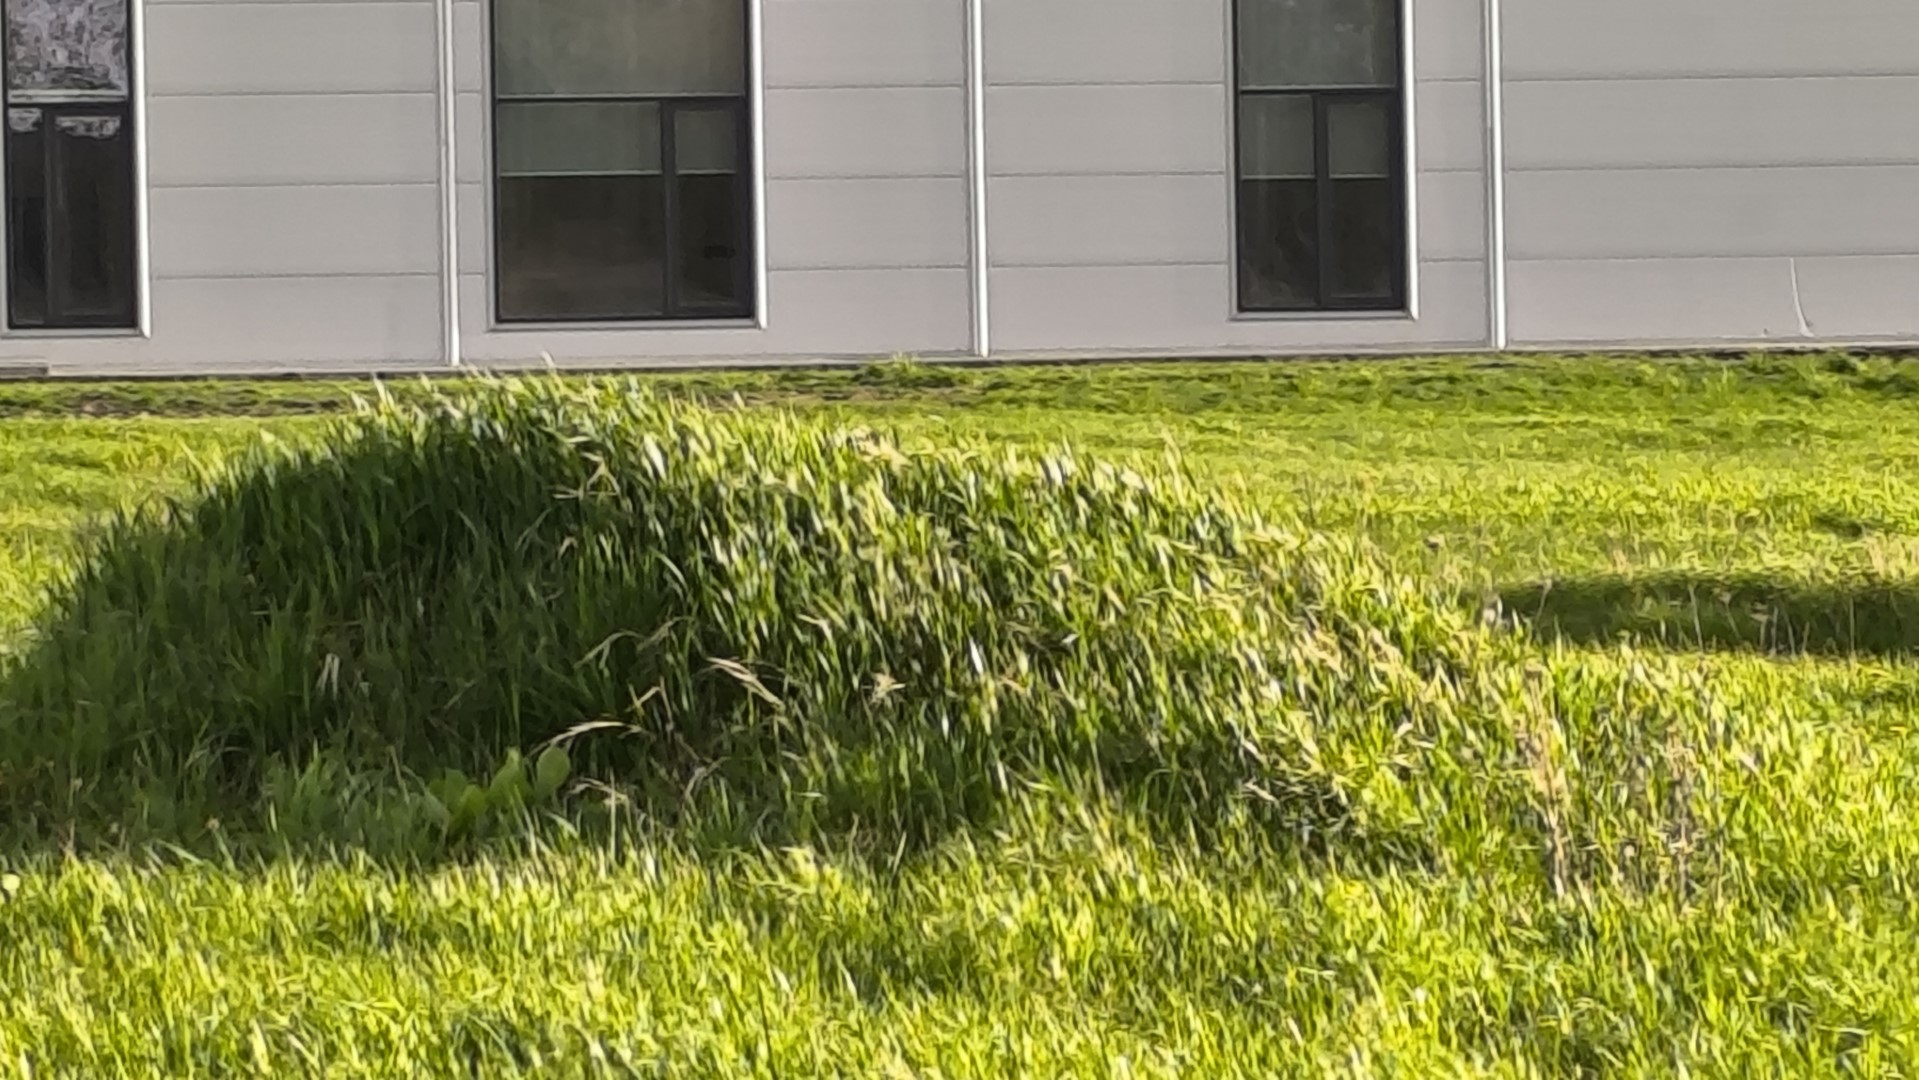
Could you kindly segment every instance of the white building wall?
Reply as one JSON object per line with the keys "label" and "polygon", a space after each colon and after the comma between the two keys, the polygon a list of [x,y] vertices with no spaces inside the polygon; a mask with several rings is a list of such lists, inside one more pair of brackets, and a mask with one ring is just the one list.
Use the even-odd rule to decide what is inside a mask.
{"label": "white building wall", "polygon": [[1513,342],[1525,345],[1705,345],[1919,340],[1919,53],[1919,7],[1908,0],[1528,0],[1506,3],[1505,69],[1509,307]]}
{"label": "white building wall", "polygon": [[1417,315],[1236,317],[1233,285],[1230,0],[984,0],[987,200],[992,348],[1003,353],[1247,353],[1468,348],[1488,342],[1483,36],[1479,0],[1419,0],[1411,5],[1418,236]]}
{"label": "white building wall", "polygon": [[[486,30],[482,0],[451,0],[459,357],[469,364],[663,364],[973,353],[976,281],[985,281],[985,324],[995,356],[1474,350],[1491,345],[1484,0],[1411,0],[1417,267],[1414,314],[1237,317],[1233,294],[1230,0],[982,0],[981,85],[969,83],[968,0],[759,0],[764,286],[760,317],[732,324],[498,328],[491,319]],[[1919,5],[1903,0],[1504,0],[1505,303],[1515,347],[1919,342]],[[446,282],[436,0],[142,0],[148,324],[146,333],[0,334],[0,365],[41,363],[71,374],[390,370],[444,365]],[[974,264],[969,107],[974,90],[983,109],[985,270]]]}
{"label": "white building wall", "polygon": [[432,364],[440,357],[434,8],[428,0],[148,0],[144,8],[148,213],[150,334],[9,334],[0,340],[0,358],[44,362],[54,371],[87,373],[399,367]]}
{"label": "white building wall", "polygon": [[484,31],[481,0],[458,0],[461,315],[464,359],[478,365],[527,364],[550,358],[557,364],[672,363],[733,359],[806,359],[869,355],[963,353],[971,347],[964,0],[762,0],[765,259],[763,325],[579,327],[493,326],[491,314]]}

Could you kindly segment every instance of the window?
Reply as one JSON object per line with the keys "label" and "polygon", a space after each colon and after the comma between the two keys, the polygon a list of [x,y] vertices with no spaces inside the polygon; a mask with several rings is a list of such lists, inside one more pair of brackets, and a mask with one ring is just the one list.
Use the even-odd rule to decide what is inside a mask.
{"label": "window", "polygon": [[135,194],[127,0],[4,0],[6,38],[4,54],[6,99],[5,150],[7,320],[13,328],[135,327],[136,323]]}
{"label": "window", "polygon": [[493,123],[496,311],[500,321],[635,320],[743,317],[753,311],[753,284],[745,0],[493,0]]}
{"label": "window", "polygon": [[1237,303],[1241,311],[1395,310],[1406,307],[1406,228],[1399,18],[1399,0],[1236,0],[1236,89]]}

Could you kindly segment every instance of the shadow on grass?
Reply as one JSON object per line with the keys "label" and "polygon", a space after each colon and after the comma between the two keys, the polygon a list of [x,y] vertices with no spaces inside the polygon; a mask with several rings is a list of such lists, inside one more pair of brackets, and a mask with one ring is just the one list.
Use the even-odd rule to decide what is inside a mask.
{"label": "shadow on grass", "polygon": [[[869,434],[551,380],[469,387],[460,398],[369,413],[299,446],[258,448],[203,479],[187,502],[112,522],[57,587],[26,649],[0,668],[0,847],[214,841],[256,833],[434,855],[433,839],[520,808],[520,759],[567,742],[571,777],[607,784],[633,815],[697,851],[830,842],[886,855],[934,849],[954,832],[994,833],[1039,800],[1074,807],[1101,798],[1134,809],[1168,837],[1207,844],[1249,821],[1279,842],[1423,857],[1428,841],[1374,825],[1351,794],[1373,766],[1361,755],[1345,776],[1280,724],[1248,732],[1237,717],[1273,676],[1233,655],[1293,656],[1295,614],[1318,609],[1318,592],[1267,590],[1265,582],[1365,573],[1306,552],[1242,566],[1238,525],[1182,488],[1071,462],[988,461],[964,451],[909,455]],[[1385,714],[1330,693],[1314,714],[1322,745],[1369,746]],[[1295,662],[1301,679],[1374,695],[1360,664],[1314,654]],[[1388,615],[1362,607],[1327,613],[1342,642],[1369,642]],[[1254,621],[1224,602],[1271,604]],[[1419,639],[1445,648],[1444,626]]]}
{"label": "shadow on grass", "polygon": [[1625,635],[1676,647],[1783,654],[1899,656],[1919,652],[1919,583],[1870,578],[1828,582],[1786,580],[1759,574],[1714,574],[1673,572],[1639,575],[1599,575],[1527,583],[1502,588],[1500,598],[1509,611],[1529,622],[1537,634],[1582,643],[1605,643]]}

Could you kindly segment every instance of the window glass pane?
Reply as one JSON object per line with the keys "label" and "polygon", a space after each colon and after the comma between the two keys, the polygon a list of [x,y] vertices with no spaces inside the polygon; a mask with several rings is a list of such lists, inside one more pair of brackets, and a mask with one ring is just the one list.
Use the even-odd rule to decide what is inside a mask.
{"label": "window glass pane", "polygon": [[6,0],[6,63],[9,100],[17,101],[35,97],[70,100],[89,98],[127,99],[130,84],[127,58],[128,0]]}
{"label": "window glass pane", "polygon": [[128,40],[130,0],[0,0],[4,9],[5,51],[8,322],[21,327],[131,327],[136,321],[135,201]]}
{"label": "window glass pane", "polygon": [[495,88],[499,96],[630,94],[634,95],[743,94],[745,71],[744,0],[494,0]]}
{"label": "window glass pane", "polygon": [[61,192],[53,227],[62,239],[51,288],[63,317],[78,321],[131,323],[134,316],[134,207],[131,144],[121,117],[114,115],[63,115],[55,119],[53,139],[58,152],[55,173]]}
{"label": "window glass pane", "polygon": [[1396,187],[1391,183],[1392,129],[1387,102],[1377,100],[1329,101],[1326,112],[1331,187],[1328,297],[1340,301],[1388,301],[1396,298],[1400,273],[1397,265],[1401,218]]}
{"label": "window glass pane", "polygon": [[744,221],[745,189],[737,170],[740,133],[734,110],[681,108],[675,114],[678,237],[676,298],[680,307],[687,312],[743,312],[747,305],[747,229]]}
{"label": "window glass pane", "polygon": [[1320,86],[1397,86],[1400,82],[1397,58],[1397,5],[1401,0],[1236,0],[1240,87],[1246,89]]}
{"label": "window glass pane", "polygon": [[675,133],[676,141],[676,170],[681,176],[703,173],[732,173],[737,171],[740,135],[734,112],[731,108],[702,108],[683,106],[676,109]]}
{"label": "window glass pane", "polygon": [[1313,178],[1315,171],[1313,99],[1304,95],[1249,95],[1241,98],[1238,136],[1241,177],[1245,179]]}
{"label": "window glass pane", "polygon": [[501,319],[619,319],[658,316],[665,312],[663,247],[664,211],[660,176],[501,177],[497,184],[498,312]]}
{"label": "window glass pane", "polygon": [[1308,309],[1319,306],[1317,184],[1310,176],[1304,179],[1259,179],[1240,181],[1238,282],[1241,308],[1251,310]]}
{"label": "window glass pane", "polygon": [[1377,100],[1333,101],[1327,104],[1328,151],[1330,175],[1334,178],[1383,178],[1389,174],[1392,148],[1388,108],[1385,102]]}
{"label": "window glass pane", "polygon": [[517,102],[500,104],[497,110],[496,151],[500,176],[547,176],[637,174],[657,175],[661,172],[660,109],[655,102]]}
{"label": "window glass pane", "polygon": [[1398,298],[1401,270],[1399,264],[1399,189],[1389,179],[1383,178],[1334,180],[1330,193],[1330,247],[1328,265],[1328,298],[1344,302],[1387,302]]}
{"label": "window glass pane", "polygon": [[47,203],[45,187],[45,122],[38,109],[9,109],[7,144],[7,222],[9,322],[14,327],[39,327],[47,325]]}

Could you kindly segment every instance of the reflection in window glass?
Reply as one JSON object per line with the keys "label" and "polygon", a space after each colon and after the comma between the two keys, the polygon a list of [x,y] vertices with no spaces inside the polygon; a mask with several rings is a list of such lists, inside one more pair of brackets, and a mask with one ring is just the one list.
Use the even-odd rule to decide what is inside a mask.
{"label": "reflection in window glass", "polygon": [[47,266],[48,250],[45,151],[45,126],[39,110],[10,109],[7,154],[7,218],[9,325],[16,327],[43,327],[48,325]]}
{"label": "reflection in window glass", "polygon": [[497,94],[503,98],[692,95],[741,98],[746,93],[746,5],[738,0],[494,0],[494,78]]}
{"label": "reflection in window glass", "polygon": [[739,166],[740,133],[735,130],[735,114],[729,110],[685,109],[676,111],[676,190],[674,194],[678,219],[675,297],[680,306],[689,311],[726,311],[740,308],[748,289],[746,251],[739,232],[742,187]]}
{"label": "reflection in window glass", "polygon": [[136,321],[136,228],[127,0],[0,0],[4,4],[6,80],[7,319],[16,328],[132,327]]}
{"label": "reflection in window glass", "polygon": [[499,307],[503,318],[622,320],[663,316],[666,310],[660,251],[663,235],[659,176],[502,177],[498,184]]}
{"label": "reflection in window glass", "polygon": [[1395,299],[1399,254],[1399,224],[1398,195],[1391,168],[1394,147],[1387,104],[1376,99],[1332,100],[1326,106],[1330,203],[1326,294],[1334,301],[1389,304]]}
{"label": "reflection in window glass", "polygon": [[1405,306],[1405,194],[1401,163],[1398,0],[1236,0],[1237,79],[1237,268],[1239,308],[1248,311],[1392,309]]}
{"label": "reflection in window glass", "polygon": [[110,100],[126,100],[130,89],[127,42],[129,12],[126,0],[6,0],[6,69],[10,101],[26,100],[35,95],[45,95],[51,100],[73,100],[90,96]]}
{"label": "reflection in window glass", "polygon": [[1242,89],[1272,89],[1350,86],[1376,87],[1397,85],[1397,6],[1400,0],[1237,0],[1238,79]]}
{"label": "reflection in window glass", "polygon": [[132,318],[133,277],[135,272],[133,172],[130,141],[122,137],[122,117],[75,114],[57,117],[52,134],[55,174],[60,179],[62,195],[53,218],[61,246],[51,264],[55,274],[54,291],[61,298],[63,312],[70,320],[96,324],[131,324]]}
{"label": "reflection in window glass", "polygon": [[1262,309],[1298,309],[1315,307],[1318,302],[1319,249],[1313,100],[1306,94],[1248,96],[1241,99],[1239,112],[1240,226],[1240,300],[1242,307]]}
{"label": "reflection in window glass", "polygon": [[527,321],[740,317],[753,309],[749,189],[742,169],[747,131],[744,0],[495,0],[494,140],[498,318]]}

